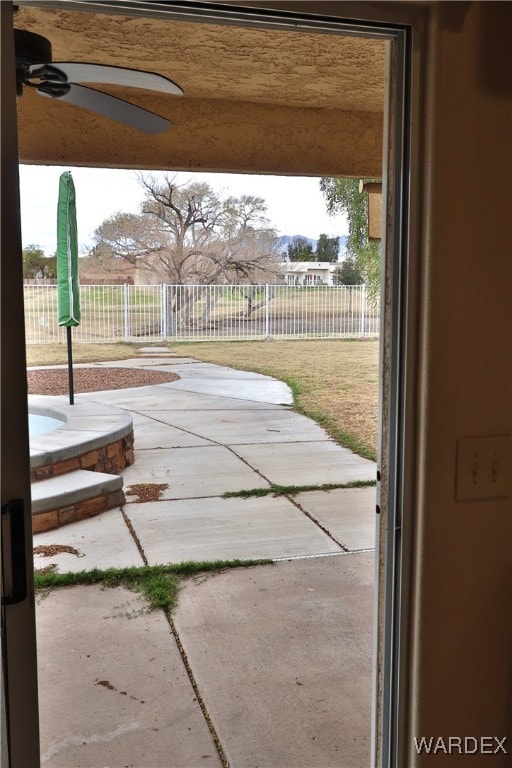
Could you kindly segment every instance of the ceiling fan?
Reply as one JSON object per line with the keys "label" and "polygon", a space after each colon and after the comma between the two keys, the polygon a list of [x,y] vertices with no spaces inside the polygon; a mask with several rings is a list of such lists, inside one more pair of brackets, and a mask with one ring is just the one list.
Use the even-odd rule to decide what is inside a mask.
{"label": "ceiling fan", "polygon": [[100,114],[146,133],[156,133],[166,130],[171,124],[170,120],[126,101],[78,83],[89,83],[127,86],[176,95],[182,95],[183,91],[177,84],[165,77],[152,72],[121,67],[81,62],[52,62],[52,50],[50,42],[42,36],[25,30],[15,29],[15,48],[17,91],[18,96],[22,95],[24,86],[34,88],[38,94],[63,101]]}

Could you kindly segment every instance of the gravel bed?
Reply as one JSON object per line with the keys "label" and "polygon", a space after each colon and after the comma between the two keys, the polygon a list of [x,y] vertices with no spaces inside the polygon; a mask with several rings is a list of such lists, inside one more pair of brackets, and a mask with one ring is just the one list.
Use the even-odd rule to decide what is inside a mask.
{"label": "gravel bed", "polygon": [[[73,373],[74,393],[81,393],[147,386],[175,381],[180,378],[177,374],[146,370],[137,368],[121,368],[95,367],[93,368],[74,368]],[[68,382],[68,369],[45,369],[43,370],[32,370],[27,372],[29,394],[54,395],[61,395],[69,393]]]}

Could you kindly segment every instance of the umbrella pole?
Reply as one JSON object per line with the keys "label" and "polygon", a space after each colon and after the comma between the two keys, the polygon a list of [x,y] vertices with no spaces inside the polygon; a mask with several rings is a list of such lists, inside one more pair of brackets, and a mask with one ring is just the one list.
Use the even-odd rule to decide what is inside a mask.
{"label": "umbrella pole", "polygon": [[72,347],[71,326],[67,326],[67,340],[68,362],[68,371],[69,393],[69,401],[70,405],[74,404],[74,395],[73,374],[72,351]]}

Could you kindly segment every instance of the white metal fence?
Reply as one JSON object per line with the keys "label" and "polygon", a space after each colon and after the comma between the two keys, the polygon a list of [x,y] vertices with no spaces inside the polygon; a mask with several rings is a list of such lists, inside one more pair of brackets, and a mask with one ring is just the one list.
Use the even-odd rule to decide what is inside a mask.
{"label": "white metal fence", "polygon": [[[368,300],[366,286],[295,286],[266,284],[253,286],[241,285],[134,285],[81,286],[82,322],[73,332],[73,341],[92,343],[120,341],[206,341],[255,339],[371,337],[379,335],[380,317],[378,302]],[[28,344],[65,341],[65,330],[57,325],[57,285],[24,285],[26,336]]]}

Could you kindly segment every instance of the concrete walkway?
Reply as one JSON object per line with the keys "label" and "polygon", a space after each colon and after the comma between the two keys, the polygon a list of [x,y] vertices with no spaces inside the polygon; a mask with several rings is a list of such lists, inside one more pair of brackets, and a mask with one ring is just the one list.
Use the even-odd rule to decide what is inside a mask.
{"label": "concrete walkway", "polygon": [[[286,384],[258,375],[169,355],[96,365],[131,367],[140,366],[177,373],[181,378],[169,384],[80,395],[76,399],[108,402],[133,413],[136,460],[124,473],[125,507],[34,537],[34,545],[64,545],[77,552],[35,557],[36,569],[54,563],[60,572],[172,562],[270,558],[277,562],[184,580],[172,623],[160,612],[146,613],[141,598],[122,588],[72,587],[37,596],[42,763],[57,768],[80,767],[190,768],[229,765],[235,768],[365,768],[369,763],[372,612],[375,488],[304,491],[296,495],[222,498],[223,493],[281,485],[316,485],[375,479],[375,465],[338,446],[313,422],[291,410],[291,395]],[[140,503],[129,486],[154,483],[164,486],[160,500]]]}

